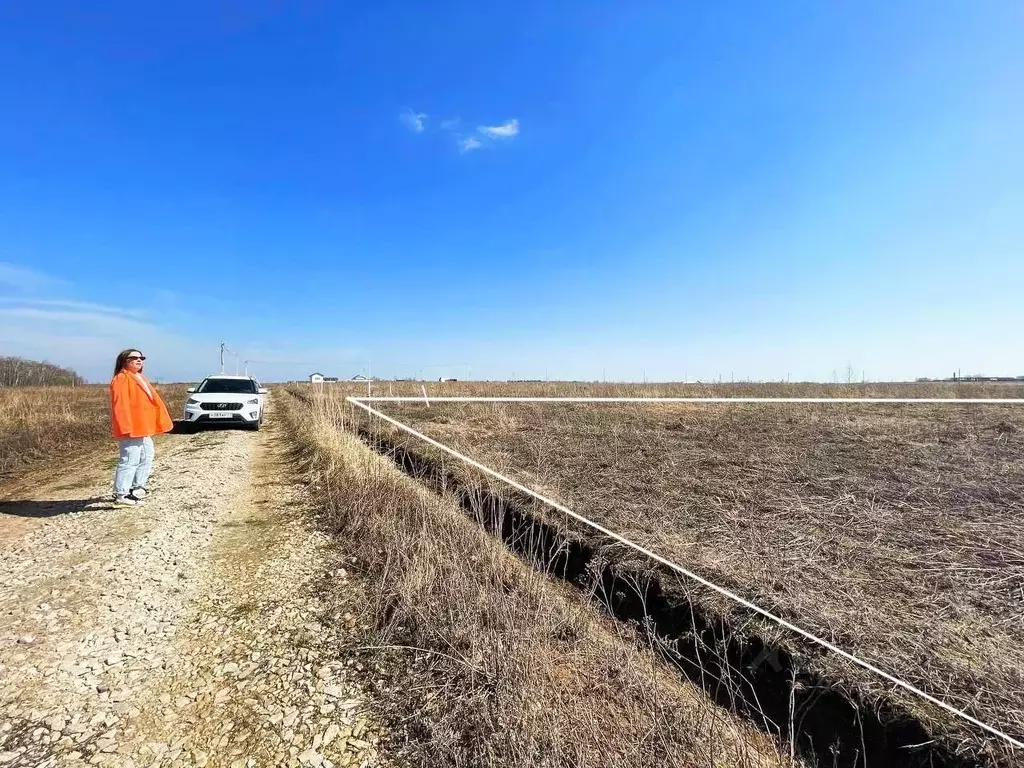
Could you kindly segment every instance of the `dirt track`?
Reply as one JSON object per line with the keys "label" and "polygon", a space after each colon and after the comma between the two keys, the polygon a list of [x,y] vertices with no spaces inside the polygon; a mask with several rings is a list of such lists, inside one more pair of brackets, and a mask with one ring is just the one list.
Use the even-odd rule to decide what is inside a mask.
{"label": "dirt track", "polygon": [[76,469],[18,499],[0,502],[0,766],[84,765],[133,766],[378,765],[376,729],[345,661],[330,655],[345,620],[325,616],[314,586],[325,576],[343,587],[346,577],[323,537],[309,525],[302,488],[289,482],[282,438],[271,416],[260,434],[224,431],[163,437],[159,443],[151,497],[144,509],[115,509],[103,501],[111,481],[105,468]]}

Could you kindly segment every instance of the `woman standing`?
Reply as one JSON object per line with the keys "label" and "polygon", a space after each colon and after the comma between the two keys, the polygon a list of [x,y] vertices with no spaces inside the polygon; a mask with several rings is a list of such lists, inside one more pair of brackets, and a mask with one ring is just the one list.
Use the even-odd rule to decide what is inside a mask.
{"label": "woman standing", "polygon": [[143,375],[143,364],[146,358],[137,349],[126,349],[118,354],[110,387],[113,437],[119,441],[120,457],[115,474],[115,506],[126,507],[138,506],[147,493],[147,484],[152,468],[154,454],[153,435],[170,431],[173,424],[166,407],[159,394]]}

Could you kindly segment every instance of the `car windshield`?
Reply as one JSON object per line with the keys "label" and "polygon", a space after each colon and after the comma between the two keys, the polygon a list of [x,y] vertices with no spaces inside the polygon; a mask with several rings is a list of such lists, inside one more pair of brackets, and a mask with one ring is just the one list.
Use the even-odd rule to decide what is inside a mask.
{"label": "car windshield", "polygon": [[202,393],[223,393],[246,394],[257,394],[257,388],[255,384],[252,380],[240,379],[206,379],[196,391]]}

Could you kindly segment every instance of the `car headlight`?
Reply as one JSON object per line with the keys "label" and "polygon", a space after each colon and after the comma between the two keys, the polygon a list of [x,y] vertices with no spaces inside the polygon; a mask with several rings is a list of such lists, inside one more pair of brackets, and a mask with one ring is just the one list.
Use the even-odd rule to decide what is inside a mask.
{"label": "car headlight", "polygon": [[253,398],[255,399],[248,400],[246,404],[251,405],[256,405],[260,404],[258,398]]}
{"label": "car headlight", "polygon": [[197,405],[201,403],[198,400],[193,398],[189,398],[187,401],[188,406],[189,405]]}

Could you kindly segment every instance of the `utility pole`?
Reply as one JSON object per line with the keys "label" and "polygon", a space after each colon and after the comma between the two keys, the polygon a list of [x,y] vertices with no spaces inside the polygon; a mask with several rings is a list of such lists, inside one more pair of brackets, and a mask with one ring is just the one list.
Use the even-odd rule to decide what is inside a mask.
{"label": "utility pole", "polygon": [[220,372],[223,376],[225,367],[224,356],[226,345],[223,341],[220,344]]}

